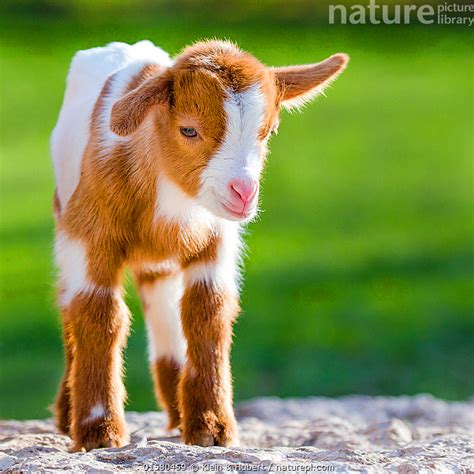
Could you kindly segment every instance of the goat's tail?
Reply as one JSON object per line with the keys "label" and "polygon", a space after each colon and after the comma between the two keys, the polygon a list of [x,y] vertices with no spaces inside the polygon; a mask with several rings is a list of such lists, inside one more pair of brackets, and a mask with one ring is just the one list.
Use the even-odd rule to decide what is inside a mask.
{"label": "goat's tail", "polygon": [[57,188],[55,190],[53,201],[53,213],[56,220],[56,222],[59,218],[61,214],[61,206],[58,195]]}

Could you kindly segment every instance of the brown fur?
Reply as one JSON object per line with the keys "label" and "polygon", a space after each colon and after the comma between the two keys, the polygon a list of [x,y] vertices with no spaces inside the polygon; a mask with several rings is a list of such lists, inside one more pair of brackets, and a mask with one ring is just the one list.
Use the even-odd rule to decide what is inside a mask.
{"label": "brown fur", "polygon": [[334,80],[344,69],[348,61],[347,55],[343,54],[337,54],[319,63],[297,66],[282,67],[273,69],[277,83],[281,91],[281,97],[282,101],[290,100],[302,95],[306,94],[313,89],[326,85],[328,81]]}
{"label": "brown fur", "polygon": [[164,270],[155,271],[145,270],[140,270],[135,273],[135,279],[138,287],[142,287],[140,286],[153,283],[159,280],[165,278],[173,274],[171,270],[162,271]]}
{"label": "brown fur", "polygon": [[[128,311],[119,295],[108,291],[101,293],[77,294],[67,309],[63,309],[63,316],[65,343],[69,351],[70,362],[56,406],[59,427],[64,431],[68,429],[74,441],[74,450],[89,449],[100,447],[122,446],[128,438],[123,417],[123,406],[125,399],[125,391],[122,380],[122,351],[128,331],[129,317]],[[105,415],[95,420],[88,421],[92,408],[99,403],[105,408]],[[70,405],[66,404],[69,398]]]}
{"label": "brown fur", "polygon": [[[147,284],[169,273],[146,270],[146,263],[173,259],[185,274],[196,266],[215,261],[221,240],[214,231],[203,224],[190,227],[155,215],[158,177],[165,176],[191,197],[199,193],[201,173],[221,143],[226,127],[223,103],[229,90],[242,91],[258,82],[266,100],[265,119],[258,137],[265,138],[276,125],[282,101],[304,93],[326,81],[340,69],[332,58],[318,65],[271,70],[230,43],[204,42],[186,49],[169,70],[148,64],[130,82],[125,95],[113,105],[110,127],[116,134],[130,137],[127,142],[116,145],[104,159],[99,124],[100,113],[115,76],[108,79],[96,104],[91,118],[90,139],[84,154],[79,185],[63,209],[55,197],[56,230],[81,243],[85,248],[90,291],[78,293],[62,311],[66,357],[66,371],[56,403],[56,417],[59,428],[72,436],[75,450],[122,445],[127,441],[123,412],[125,393],[122,380],[122,353],[128,329],[129,317],[120,293],[125,265],[135,268],[138,285]],[[170,426],[182,425],[184,442],[205,445],[230,445],[238,438],[232,407],[232,391],[229,356],[232,334],[232,323],[240,310],[234,294],[211,283],[194,283],[185,289],[181,311],[183,331],[187,341],[187,362],[181,370],[174,360],[161,359],[152,368],[157,395],[170,416]],[[179,133],[180,126],[193,126],[199,131],[199,138],[190,140]],[[98,403],[105,407],[105,415],[89,422],[91,410]],[[59,281],[59,294],[65,293],[64,282]]]}
{"label": "brown fur", "polygon": [[70,333],[66,333],[66,329],[64,326],[63,331],[63,336],[65,356],[65,372],[61,382],[54,408],[56,423],[57,428],[64,434],[70,434],[71,414],[71,389],[69,384],[69,380],[73,357],[74,348],[73,339]]}
{"label": "brown fur", "polygon": [[61,213],[61,207],[58,195],[57,190],[55,190],[53,201],[53,214],[56,219],[58,219]]}
{"label": "brown fur", "polygon": [[198,283],[186,289],[182,302],[182,318],[183,330],[188,342],[187,361],[182,374],[178,393],[184,439],[191,444],[228,446],[235,443],[237,435],[236,424],[232,410],[232,389],[229,357],[232,334],[232,324],[239,311],[239,306],[236,298],[204,283]]}
{"label": "brown fur", "polygon": [[151,367],[155,391],[157,398],[160,402],[162,407],[168,412],[168,429],[177,428],[180,424],[180,415],[178,405],[178,386],[181,370],[181,366],[174,360],[167,357],[163,357],[154,363]]}

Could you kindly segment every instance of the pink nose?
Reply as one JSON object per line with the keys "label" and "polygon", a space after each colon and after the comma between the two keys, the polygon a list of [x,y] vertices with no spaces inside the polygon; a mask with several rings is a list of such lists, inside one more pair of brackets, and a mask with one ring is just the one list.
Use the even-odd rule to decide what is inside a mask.
{"label": "pink nose", "polygon": [[241,201],[245,204],[251,201],[254,197],[258,189],[258,182],[251,180],[248,181],[240,179],[235,179],[229,182],[229,186],[231,194],[233,197]]}

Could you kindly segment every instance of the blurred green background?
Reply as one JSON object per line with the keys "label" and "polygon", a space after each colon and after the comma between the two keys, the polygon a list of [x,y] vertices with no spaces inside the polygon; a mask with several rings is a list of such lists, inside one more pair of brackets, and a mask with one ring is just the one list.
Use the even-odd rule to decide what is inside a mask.
{"label": "blurred green background", "polygon": [[[52,263],[53,222],[51,208],[54,185],[47,142],[60,108],[69,61],[75,51],[117,40],[133,42],[147,37],[174,55],[188,43],[207,37],[231,38],[269,65],[314,62],[340,50],[351,54],[351,65],[330,90],[301,114],[283,114],[279,133],[273,140],[265,180],[261,220],[249,227],[243,313],[236,326],[233,365],[236,400],[263,395],[296,396],[318,395],[333,396],[352,393],[399,395],[426,392],[449,399],[463,399],[474,393],[473,208],[473,65],[472,31],[468,27],[406,26],[328,26],[326,11],[319,2],[304,1],[224,2],[108,1],[20,1],[4,1],[0,17],[1,103],[1,197],[0,416],[17,418],[46,417],[61,376],[63,364],[59,317],[54,304],[54,269]],[[146,356],[146,342],[142,316],[134,290],[130,287],[127,300],[135,317],[126,357],[129,410],[155,410]]]}

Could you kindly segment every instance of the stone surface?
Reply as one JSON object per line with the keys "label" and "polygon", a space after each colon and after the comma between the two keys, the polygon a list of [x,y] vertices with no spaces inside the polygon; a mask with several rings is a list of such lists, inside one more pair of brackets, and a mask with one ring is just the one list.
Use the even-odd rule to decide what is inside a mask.
{"label": "stone surface", "polygon": [[383,470],[405,473],[425,472],[474,472],[474,400],[463,402],[446,402],[427,395],[419,395],[414,397],[382,397],[352,396],[335,399],[319,398],[294,399],[262,398],[241,403],[235,408],[240,428],[241,448],[205,448],[181,445],[177,432],[167,433],[165,429],[166,419],[163,413],[127,413],[127,419],[131,435],[131,444],[122,448],[96,450],[86,453],[69,453],[70,440],[56,431],[51,420],[17,421],[0,421],[0,472],[20,471],[25,472],[81,471],[107,473],[122,471],[194,472],[379,472]]}

